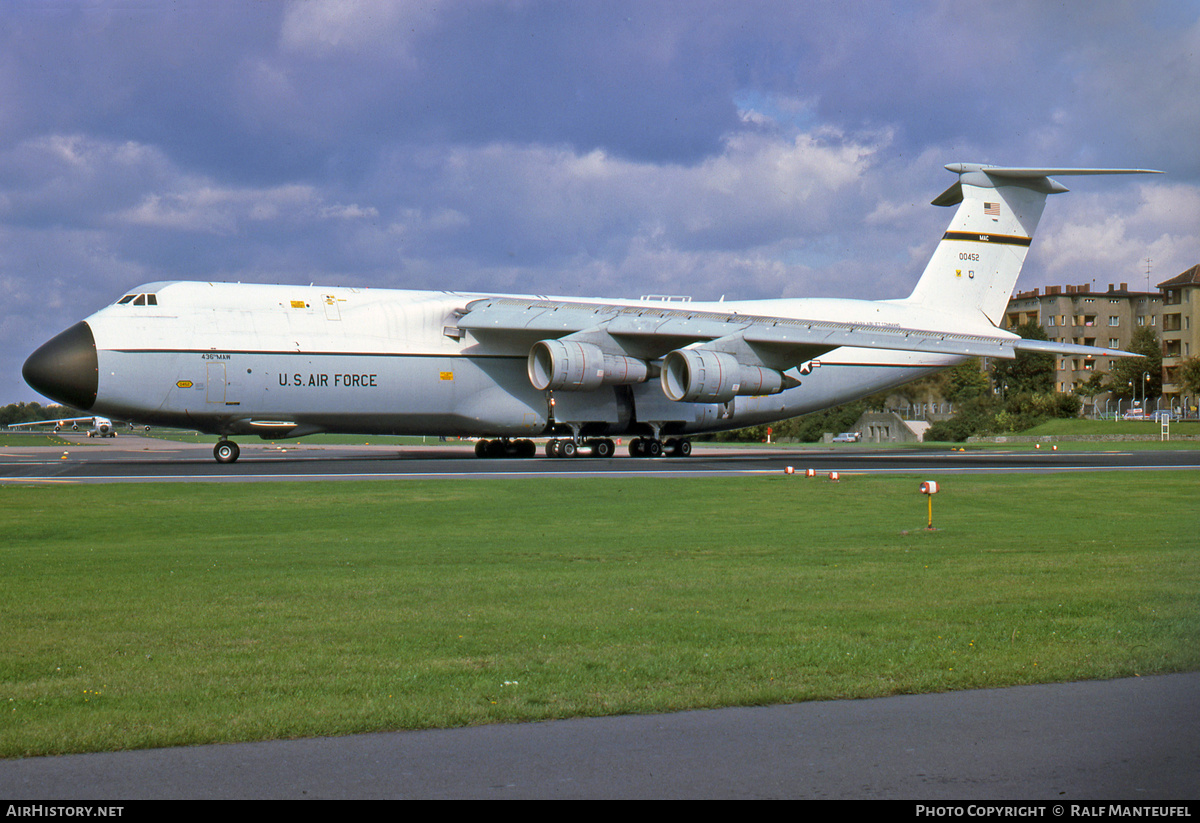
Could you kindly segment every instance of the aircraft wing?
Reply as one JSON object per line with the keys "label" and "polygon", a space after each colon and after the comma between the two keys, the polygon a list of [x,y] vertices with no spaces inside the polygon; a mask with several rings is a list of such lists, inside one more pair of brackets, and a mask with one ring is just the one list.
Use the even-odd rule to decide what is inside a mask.
{"label": "aircraft wing", "polygon": [[15,428],[41,426],[60,426],[81,423],[89,425],[93,425],[96,419],[93,415],[84,417],[62,418],[55,418],[43,420],[9,424],[7,428]]}
{"label": "aircraft wing", "polygon": [[523,341],[571,336],[607,335],[630,355],[653,360],[681,347],[698,344],[713,348],[747,345],[777,369],[797,366],[842,346],[961,356],[980,356],[1013,359],[1020,350],[1069,355],[1119,357],[1138,356],[1117,350],[1019,338],[997,329],[995,335],[961,333],[890,325],[740,314],[736,312],[699,311],[660,305],[585,303],[545,299],[498,297],[470,302],[457,325],[483,339],[496,335]]}

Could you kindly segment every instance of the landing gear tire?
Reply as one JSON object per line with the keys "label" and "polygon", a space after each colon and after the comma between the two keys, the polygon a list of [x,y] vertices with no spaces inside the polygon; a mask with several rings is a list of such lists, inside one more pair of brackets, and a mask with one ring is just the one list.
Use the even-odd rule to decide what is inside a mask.
{"label": "landing gear tire", "polygon": [[630,455],[634,457],[650,457],[654,458],[661,457],[664,452],[664,445],[662,441],[654,438],[636,438],[630,442],[629,451]]}
{"label": "landing gear tire", "polygon": [[593,451],[593,456],[603,458],[607,458],[612,457],[615,451],[615,445],[613,441],[609,439],[599,439],[594,441],[592,445]]}
{"label": "landing gear tire", "polygon": [[217,462],[221,463],[230,464],[236,462],[240,454],[240,448],[236,443],[226,440],[220,440],[214,447],[213,454]]}
{"label": "landing gear tire", "polygon": [[520,458],[533,457],[536,453],[536,446],[532,440],[525,439],[509,440],[501,438],[493,440],[482,439],[476,442],[474,449],[476,457],[487,458],[516,457]]}
{"label": "landing gear tire", "polygon": [[576,444],[573,440],[562,440],[559,445],[557,451],[558,456],[566,458],[572,458],[576,456],[578,450]]}
{"label": "landing gear tire", "polygon": [[688,457],[692,451],[692,446],[690,440],[679,438],[670,438],[665,443],[665,453],[674,456]]}

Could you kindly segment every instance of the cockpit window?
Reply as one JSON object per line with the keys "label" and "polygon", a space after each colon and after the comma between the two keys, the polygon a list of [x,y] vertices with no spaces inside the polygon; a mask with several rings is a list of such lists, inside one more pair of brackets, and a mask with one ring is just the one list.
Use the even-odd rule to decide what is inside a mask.
{"label": "cockpit window", "polygon": [[123,305],[128,303],[134,299],[137,295],[126,295],[118,301],[118,305]]}
{"label": "cockpit window", "polygon": [[117,302],[117,305],[124,305],[132,303],[135,306],[157,306],[157,299],[156,294],[150,293],[151,294],[125,295]]}
{"label": "cockpit window", "polygon": [[146,304],[146,299],[145,295],[138,295],[132,303],[136,306],[142,306]]}

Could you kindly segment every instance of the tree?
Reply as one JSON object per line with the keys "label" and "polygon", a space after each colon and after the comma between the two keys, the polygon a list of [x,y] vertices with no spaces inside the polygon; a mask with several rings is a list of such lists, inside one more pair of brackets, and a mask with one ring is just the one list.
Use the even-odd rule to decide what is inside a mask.
{"label": "tree", "polygon": [[971,358],[942,372],[946,378],[943,390],[943,396],[948,402],[955,403],[986,395],[990,392],[990,384],[978,358]]}
{"label": "tree", "polygon": [[[992,379],[995,386],[1001,390],[1002,395],[1030,393],[1034,394],[1051,392],[1054,388],[1055,360],[1053,355],[1045,353],[1019,352],[1014,360],[997,359],[992,362]],[[1037,340],[1049,340],[1047,333],[1036,323],[1031,321],[1016,327],[1014,331],[1022,338]]]}
{"label": "tree", "polygon": [[1080,398],[1086,398],[1089,405],[1093,405],[1096,396],[1107,391],[1107,385],[1108,375],[1102,372],[1094,371],[1087,380],[1077,384],[1073,394]]}
{"label": "tree", "polygon": [[1136,330],[1127,351],[1143,356],[1136,358],[1115,358],[1110,373],[1108,389],[1115,398],[1128,400],[1145,397],[1149,398],[1161,395],[1162,385],[1162,350],[1157,335],[1152,327],[1144,326]]}
{"label": "tree", "polygon": [[8,404],[0,409],[0,426],[6,426],[16,423],[31,422],[73,416],[82,416],[82,412],[59,405],[42,406],[36,402],[27,403],[22,402],[15,404]]}
{"label": "tree", "polygon": [[1178,371],[1178,378],[1183,394],[1195,397],[1200,394],[1200,356],[1192,356],[1181,361]]}

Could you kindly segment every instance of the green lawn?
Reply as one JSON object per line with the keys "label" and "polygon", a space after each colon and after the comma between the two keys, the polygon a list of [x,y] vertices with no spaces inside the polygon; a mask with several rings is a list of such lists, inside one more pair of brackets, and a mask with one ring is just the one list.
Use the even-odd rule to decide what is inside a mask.
{"label": "green lawn", "polygon": [[[1162,426],[1160,422],[1150,421],[1100,420],[1080,419],[1051,419],[1033,428],[1020,433],[1024,435],[1137,435],[1159,437]],[[1172,421],[1169,426],[1170,435],[1200,435],[1200,421]]]}
{"label": "green lawn", "polygon": [[0,487],[0,571],[6,587],[0,606],[0,756],[17,756],[799,701],[1125,676],[1200,669],[1200,546],[1195,472],[947,477],[934,501],[935,531],[928,531],[918,477],[843,476],[842,483],[807,478],[456,481]]}

